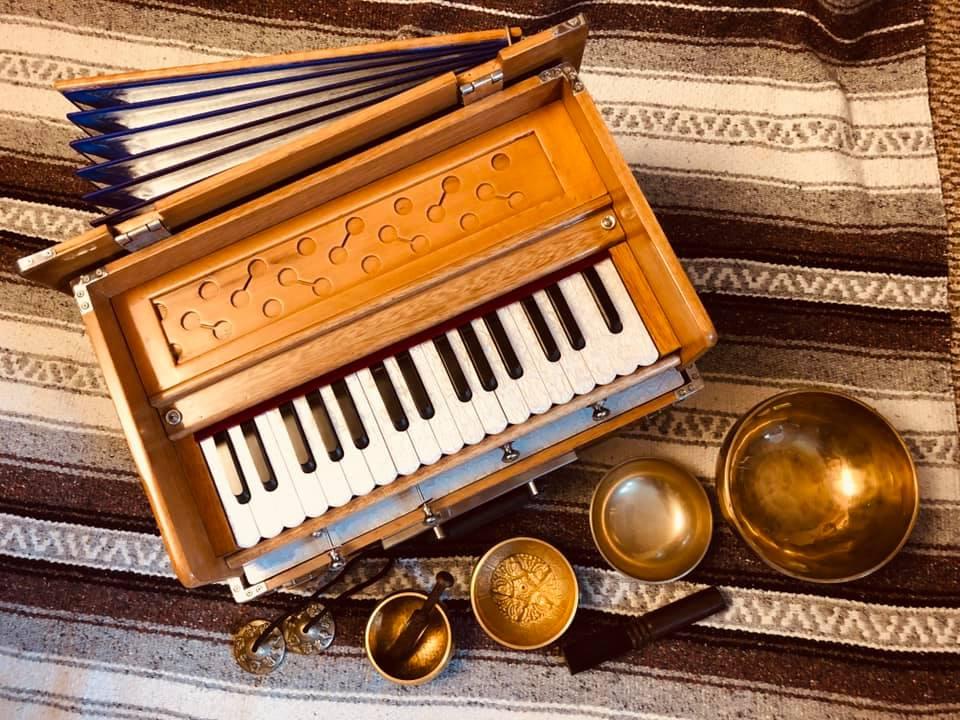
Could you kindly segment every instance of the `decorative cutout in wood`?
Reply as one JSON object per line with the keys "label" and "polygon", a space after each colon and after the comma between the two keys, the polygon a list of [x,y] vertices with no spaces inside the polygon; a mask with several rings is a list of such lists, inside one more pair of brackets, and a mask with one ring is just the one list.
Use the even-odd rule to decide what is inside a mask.
{"label": "decorative cutout in wood", "polygon": [[404,266],[564,192],[536,135],[532,132],[480,156],[431,174],[415,183],[370,200],[370,189],[356,190],[351,196],[366,202],[330,218],[322,207],[313,212],[324,217],[316,226],[224,263],[203,277],[162,292],[151,298],[175,364],[183,362],[324,300],[334,293],[395,273],[399,285]]}

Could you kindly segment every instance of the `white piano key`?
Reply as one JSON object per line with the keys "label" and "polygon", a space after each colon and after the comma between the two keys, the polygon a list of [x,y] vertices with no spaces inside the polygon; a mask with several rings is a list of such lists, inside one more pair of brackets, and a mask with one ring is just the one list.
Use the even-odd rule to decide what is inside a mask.
{"label": "white piano key", "polygon": [[463,448],[464,444],[445,399],[427,361],[421,345],[409,348],[410,355],[429,397],[434,410],[434,416],[428,422],[443,453],[449,455],[456,453]]}
{"label": "white piano key", "polygon": [[510,377],[487,327],[481,319],[474,319],[471,323],[485,355],[497,381],[497,387],[494,392],[507,419],[512,424],[520,424],[529,418],[531,413],[524,399],[517,382]]}
{"label": "white piano key", "polygon": [[419,346],[426,360],[432,375],[444,398],[462,439],[467,444],[475,444],[481,441],[485,435],[483,427],[471,401],[464,402],[460,401],[444,366],[441,356],[432,341],[428,341]]}
{"label": "white piano key", "polygon": [[652,338],[646,328],[635,304],[611,259],[607,258],[598,264],[596,269],[621,319],[623,330],[613,336],[623,348],[623,355],[630,358],[633,367],[626,372],[619,371],[626,374],[635,370],[637,366],[643,367],[651,365],[659,359],[659,352]]}
{"label": "white piano key", "polygon": [[345,418],[333,391],[329,385],[324,385],[319,391],[339,441],[344,456],[339,462],[343,470],[344,475],[353,494],[359,496],[365,495],[372,491],[376,484],[373,476],[361,451],[355,446]]}
{"label": "white piano key", "polygon": [[[574,397],[574,392],[560,362],[552,362],[547,359],[541,348],[535,332],[519,302],[506,306],[504,316],[513,321],[510,327],[504,319],[504,325],[509,334],[513,328],[522,341],[521,347],[527,360],[520,356],[525,368],[528,364],[535,366],[549,396],[549,401],[559,406],[568,402]],[[520,355],[521,350],[515,342],[514,347]],[[510,335],[512,343],[514,335]]]}
{"label": "white piano key", "polygon": [[305,472],[302,467],[295,450],[282,415],[279,409],[273,409],[264,414],[272,432],[280,457],[292,482],[303,511],[308,517],[317,517],[328,509],[328,504],[315,471]]}
{"label": "white piano key", "polygon": [[610,339],[612,336],[583,277],[578,273],[560,280],[558,284],[587,344],[580,352],[598,385],[608,384],[616,378],[618,359],[614,357],[617,349]]}
{"label": "white piano key", "polygon": [[[569,341],[546,293],[541,290],[534,293],[534,298],[560,351],[560,364],[571,387],[577,395],[582,395],[592,390],[597,384],[593,374],[579,351],[574,350]],[[584,350],[590,350],[588,345]]]}
{"label": "white piano key", "polygon": [[494,392],[484,390],[464,344],[458,332],[449,330],[446,334],[470,388],[472,395],[471,402],[483,427],[486,434],[493,435],[500,433],[507,427],[508,421]]}
{"label": "white piano key", "polygon": [[383,485],[391,483],[397,476],[397,470],[390,454],[384,438],[355,372],[345,377],[346,384],[367,434],[369,442],[368,446],[361,451],[364,457],[377,485]]}
{"label": "white piano key", "polygon": [[265,414],[259,414],[254,420],[263,450],[269,463],[276,482],[276,487],[268,492],[274,496],[274,501],[283,520],[285,527],[295,527],[303,522],[306,516],[296,491],[292,478],[289,473],[281,451],[268,418]]}
{"label": "white piano key", "polygon": [[438,461],[442,455],[442,451],[428,422],[421,417],[395,358],[391,357],[383,361],[386,369],[408,421],[409,425],[407,432],[411,439],[422,464],[429,465]]}
{"label": "white piano key", "polygon": [[267,491],[261,479],[243,433],[239,425],[228,429],[228,433],[248,489],[250,493],[250,500],[249,505],[262,538],[276,537],[284,528],[283,509],[274,500],[273,494]]}
{"label": "white piano key", "polygon": [[293,399],[293,405],[302,426],[317,467],[316,473],[328,503],[334,507],[342,506],[350,500],[353,494],[346,478],[340,461],[331,460],[318,429],[308,402],[304,396]]}
{"label": "white piano key", "polygon": [[[210,437],[200,441],[200,447],[224,509],[226,517],[238,546],[242,548],[248,548],[253,546],[262,538],[248,503],[241,504],[237,498],[240,488],[232,487],[231,480],[222,464],[226,460],[221,457],[214,438]],[[239,474],[239,467],[233,470]]]}
{"label": "white piano key", "polygon": [[[535,414],[542,414],[550,408],[552,403],[550,395],[540,373],[538,366],[531,356],[524,340],[508,308],[500,308],[496,313],[503,327],[511,346],[516,354],[524,374],[513,381],[517,384],[530,411]],[[544,362],[548,362],[544,356]]]}
{"label": "white piano key", "polygon": [[389,452],[398,473],[405,475],[411,474],[419,468],[420,462],[411,440],[406,431],[397,431],[395,428],[371,373],[369,369],[364,369],[357,372],[357,378],[372,412],[375,417],[377,425],[385,441]]}

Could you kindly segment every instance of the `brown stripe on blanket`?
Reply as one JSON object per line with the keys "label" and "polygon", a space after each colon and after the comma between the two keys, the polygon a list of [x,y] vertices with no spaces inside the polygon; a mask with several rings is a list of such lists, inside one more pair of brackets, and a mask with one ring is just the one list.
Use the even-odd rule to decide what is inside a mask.
{"label": "brown stripe on blanket", "polygon": [[702,294],[703,300],[722,338],[724,334],[764,336],[777,340],[808,341],[816,343],[832,343],[857,347],[943,353],[949,337],[950,319],[947,314],[925,312],[889,311],[871,308],[841,306],[824,303],[810,303]]}
{"label": "brown stripe on blanket", "polygon": [[[740,12],[718,8],[708,13],[689,9],[689,5],[617,6],[595,5],[585,8],[567,3],[553,4],[529,3],[505,6],[498,11],[479,4],[463,8],[439,6],[379,4],[350,0],[331,6],[306,5],[299,8],[295,20],[367,31],[389,32],[401,27],[412,27],[432,32],[461,32],[518,23],[531,32],[550,26],[582,10],[595,30],[609,33],[628,28],[643,28],[647,32],[691,35],[695,37],[773,39],[783,42],[802,42],[813,49],[835,58],[859,60],[902,52],[920,47],[923,37],[922,26],[914,20],[904,20],[905,8],[895,8],[886,21],[882,18],[871,23],[868,14],[861,20],[836,26],[832,38],[829,20],[825,32],[818,23],[818,18],[802,14]],[[191,14],[198,18],[219,17],[221,5],[214,0],[182,0],[176,4],[181,14]],[[277,25],[274,20],[265,17],[264,6],[252,0],[241,0],[231,6],[231,11],[246,15],[245,21],[269,27]],[[153,6],[130,0],[123,1],[148,13]],[[865,26],[874,32],[883,29],[879,34],[865,34],[857,28]]]}
{"label": "brown stripe on blanket", "polygon": [[7,153],[0,153],[0,158],[4,171],[0,178],[0,195],[14,199],[35,202],[92,212],[96,212],[96,208],[80,199],[82,195],[95,189],[92,185],[79,179],[74,173],[75,168],[65,164],[45,162],[39,159],[15,156]]}
{"label": "brown stripe on blanket", "polygon": [[[708,177],[694,173],[676,172],[670,169],[646,169],[634,167],[634,175],[651,205],[669,212],[672,219],[680,216],[684,208],[703,210],[710,209],[736,216],[742,214],[746,223],[752,217],[778,217],[789,222],[789,228],[774,223],[774,227],[765,229],[766,233],[793,234],[794,228],[808,224],[807,233],[818,230],[861,231],[867,234],[888,234],[891,227],[914,226],[917,232],[932,234],[934,247],[941,243],[944,227],[939,195],[929,190],[922,192],[909,189],[881,194],[871,193],[864,189],[834,188],[813,190],[800,188],[785,182],[771,185],[760,178]],[[791,124],[791,120],[783,120],[782,124]]]}

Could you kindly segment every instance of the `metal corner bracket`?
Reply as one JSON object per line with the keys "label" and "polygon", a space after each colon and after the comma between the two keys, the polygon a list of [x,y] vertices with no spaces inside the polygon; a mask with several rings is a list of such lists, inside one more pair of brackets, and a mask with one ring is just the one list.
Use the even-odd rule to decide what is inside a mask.
{"label": "metal corner bracket", "polygon": [[103,268],[98,268],[90,274],[83,274],[73,282],[73,294],[82,315],[85,315],[93,310],[93,304],[88,289],[90,285],[102,279],[107,276],[107,272]]}
{"label": "metal corner bracket", "polygon": [[22,275],[26,274],[37,267],[47,263],[55,257],[56,253],[53,247],[49,247],[17,260],[17,270]]}
{"label": "metal corner bracket", "polygon": [[674,392],[678,401],[684,400],[704,388],[704,383],[698,369],[695,364],[691,364],[683,368],[682,371],[687,378],[688,382]]}
{"label": "metal corner bracket", "polygon": [[240,577],[230,577],[227,582],[234,600],[238,603],[244,603],[254,599],[267,592],[267,584],[263,582],[247,586]]}

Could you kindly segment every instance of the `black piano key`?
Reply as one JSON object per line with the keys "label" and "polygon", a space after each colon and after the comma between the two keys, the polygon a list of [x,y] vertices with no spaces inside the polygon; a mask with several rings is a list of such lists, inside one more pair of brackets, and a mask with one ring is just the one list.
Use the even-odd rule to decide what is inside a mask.
{"label": "black piano key", "polygon": [[343,450],[331,421],[329,415],[319,391],[314,390],[306,395],[306,399],[326,450],[330,459],[335,462],[341,460],[343,456]]}
{"label": "black piano key", "polygon": [[564,332],[572,348],[579,351],[585,347],[586,343],[578,324],[559,286],[554,284],[545,291],[558,317]]}
{"label": "black piano key", "polygon": [[241,423],[240,427],[261,483],[267,492],[277,489],[277,477],[267,457],[254,420]]}
{"label": "black piano key", "polygon": [[523,369],[517,356],[511,344],[499,317],[496,313],[492,313],[482,318],[492,338],[510,379],[520,379],[523,375]]}
{"label": "black piano key", "polygon": [[286,431],[299,464],[304,473],[310,473],[316,471],[316,462],[308,445],[299,419],[293,406],[288,403],[281,406],[279,410]]}
{"label": "black piano key", "polygon": [[470,359],[478,376],[481,386],[485,391],[494,391],[497,387],[497,380],[487,359],[477,336],[471,325],[468,324],[458,329],[460,336],[463,341]]}
{"label": "black piano key", "polygon": [[530,297],[521,300],[521,306],[537,337],[539,344],[549,362],[558,362],[561,356],[559,348],[549,329],[545,319],[542,314],[534,298]]}
{"label": "black piano key", "polygon": [[361,450],[366,448],[369,444],[369,438],[353,399],[344,380],[334,382],[331,386],[335,397],[344,417],[355,447]]}
{"label": "black piano key", "polygon": [[449,340],[444,334],[433,340],[435,346],[457,396],[461,402],[469,402],[472,398],[472,392]]}
{"label": "black piano key", "polygon": [[404,351],[395,356],[399,367],[419,413],[422,419],[429,420],[434,416],[435,411],[430,398],[409,352]]}
{"label": "black piano key", "polygon": [[407,431],[409,425],[409,421],[404,411],[385,366],[381,363],[377,363],[371,367],[371,373],[395,429],[399,432]]}
{"label": "black piano key", "polygon": [[249,502],[251,498],[249,488],[240,470],[240,464],[228,433],[224,431],[214,435],[214,443],[220,456],[221,464],[227,474],[232,476],[241,488],[241,492],[235,496],[238,504],[245,504]]}
{"label": "black piano key", "polygon": [[614,334],[620,333],[623,329],[622,322],[617,310],[605,288],[601,279],[595,268],[591,267],[581,272],[610,332]]}

